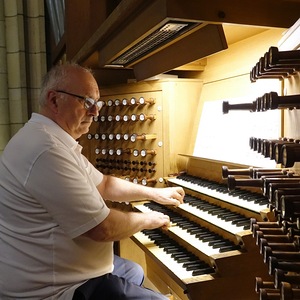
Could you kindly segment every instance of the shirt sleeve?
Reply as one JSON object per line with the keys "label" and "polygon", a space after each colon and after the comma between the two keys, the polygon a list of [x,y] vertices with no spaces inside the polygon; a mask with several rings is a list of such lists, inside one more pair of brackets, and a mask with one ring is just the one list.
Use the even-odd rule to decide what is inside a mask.
{"label": "shirt sleeve", "polygon": [[94,182],[95,186],[98,186],[101,182],[103,179],[103,174],[92,165],[85,156],[82,155],[82,159],[86,167],[86,169],[89,175],[93,182]]}
{"label": "shirt sleeve", "polygon": [[32,168],[25,184],[27,190],[65,232],[68,235],[72,238],[79,236],[102,222],[109,215],[109,209],[96,188],[97,182],[102,180],[101,173],[90,164],[87,168],[83,168],[72,154],[65,149],[58,150],[54,148],[42,153],[38,158]]}

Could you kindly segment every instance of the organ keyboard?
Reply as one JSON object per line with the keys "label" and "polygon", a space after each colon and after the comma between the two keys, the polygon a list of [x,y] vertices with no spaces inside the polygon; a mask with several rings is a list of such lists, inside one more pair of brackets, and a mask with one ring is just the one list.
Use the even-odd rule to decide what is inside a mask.
{"label": "organ keyboard", "polygon": [[[173,299],[184,300],[188,299],[197,300],[225,299],[236,300],[247,300],[258,299],[255,290],[255,279],[258,274],[264,274],[264,277],[269,278],[268,271],[263,262],[250,227],[250,219],[254,218],[260,221],[272,220],[273,215],[268,208],[268,200],[263,197],[261,193],[241,189],[229,192],[222,180],[209,180],[204,176],[205,170],[201,166],[201,161],[191,159],[192,163],[191,173],[187,169],[187,174],[167,179],[167,184],[171,186],[179,185],[183,187],[186,193],[183,204],[176,207],[168,207],[147,201],[132,203],[134,210],[144,212],[151,210],[155,210],[169,215],[172,224],[168,229],[146,230],[133,235],[132,240],[145,254],[146,276],[163,292],[172,292]],[[221,168],[217,168],[219,163],[209,162],[209,168],[214,169],[221,175]],[[194,167],[196,163],[200,163],[200,167]]]}
{"label": "organ keyboard", "polygon": [[269,210],[267,205],[269,201],[264,197],[257,194],[251,193],[241,190],[236,190],[229,192],[227,186],[223,185],[210,181],[201,179],[194,176],[188,175],[182,175],[176,178],[171,178],[167,181],[169,182],[200,193],[217,199],[246,209],[252,212],[260,214],[264,217],[265,214],[269,214]]}

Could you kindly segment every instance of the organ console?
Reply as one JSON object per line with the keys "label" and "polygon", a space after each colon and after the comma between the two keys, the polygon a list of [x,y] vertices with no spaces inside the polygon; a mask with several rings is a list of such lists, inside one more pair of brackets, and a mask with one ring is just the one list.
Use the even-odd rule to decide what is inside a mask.
{"label": "organ console", "polygon": [[[133,235],[132,240],[145,253],[147,264],[147,275],[154,284],[159,287],[161,291],[171,292],[175,299],[256,299],[254,284],[255,274],[262,272],[266,277],[268,274],[255,243],[250,228],[250,220],[253,216],[262,222],[274,218],[268,207],[268,201],[256,190],[241,190],[229,191],[221,176],[221,163],[217,163],[219,180],[206,179],[206,171],[202,166],[212,165],[216,162],[194,158],[190,158],[188,171],[175,177],[166,178],[166,183],[170,186],[182,186],[186,192],[184,203],[177,208],[164,206],[146,201],[134,203],[134,210],[145,212],[151,210],[156,210],[169,215],[172,226],[167,229],[146,230]],[[262,169],[258,168],[248,168],[247,172],[252,174]],[[235,172],[231,169],[222,168],[228,173]]]}
{"label": "organ console", "polygon": [[[99,139],[93,138],[89,140],[92,156],[98,167],[103,173],[115,175],[138,184],[157,186],[182,186],[185,191],[184,203],[176,207],[167,207],[147,201],[142,201],[126,205],[125,209],[145,212],[154,209],[170,216],[171,226],[166,229],[145,230],[135,234],[129,239],[120,241],[117,251],[122,256],[139,262],[144,268],[148,279],[164,294],[172,294],[174,300],[195,300],[228,299],[232,300],[277,299],[297,299],[299,294],[300,254],[299,249],[300,217],[298,212],[300,207],[300,177],[292,167],[297,160],[297,139],[279,138],[273,139],[252,137],[249,141],[251,148],[262,155],[282,164],[283,168],[266,168],[252,167],[191,156],[178,153],[190,153],[186,150],[190,137],[186,135],[189,130],[183,117],[185,110],[197,107],[197,95],[189,98],[196,99],[192,106],[172,98],[174,105],[165,102],[165,88],[155,84],[142,83],[134,85],[134,90],[128,86],[125,93],[118,85],[111,90],[102,92],[106,105],[94,125],[92,135],[99,134]],[[254,113],[271,109],[299,108],[299,95],[281,96],[274,92],[269,92],[249,103],[235,104],[223,101],[223,113],[227,113],[231,110],[248,110]],[[299,64],[293,67],[285,63],[285,57],[291,58],[290,53],[279,53],[275,48],[270,48],[269,53],[261,59],[252,76],[253,81],[262,78],[283,78],[294,75],[299,68]],[[163,121],[163,114],[169,117],[168,122]],[[183,95],[188,91],[193,90],[185,87]],[[113,116],[109,123],[108,115]],[[177,114],[173,110],[178,109]]]}

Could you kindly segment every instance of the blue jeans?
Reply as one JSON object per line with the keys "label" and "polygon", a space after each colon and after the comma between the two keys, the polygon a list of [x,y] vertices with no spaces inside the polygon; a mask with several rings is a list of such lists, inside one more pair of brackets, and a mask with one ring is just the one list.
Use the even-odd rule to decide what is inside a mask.
{"label": "blue jeans", "polygon": [[141,286],[144,278],[144,273],[142,267],[131,261],[115,256],[114,261],[114,270],[112,273],[88,280],[88,281],[76,289],[72,300],[166,300],[167,298],[161,294]]}
{"label": "blue jeans", "polygon": [[125,279],[129,282],[130,282],[137,285],[142,285],[142,284],[144,280],[144,272],[142,267],[138,264],[132,261],[125,259],[118,257],[120,256],[114,255],[114,269],[112,273],[112,274]]}

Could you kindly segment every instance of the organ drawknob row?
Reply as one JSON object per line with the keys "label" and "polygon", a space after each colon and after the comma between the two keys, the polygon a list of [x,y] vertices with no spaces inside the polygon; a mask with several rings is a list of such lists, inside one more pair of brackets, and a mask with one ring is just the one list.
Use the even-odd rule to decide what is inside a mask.
{"label": "organ drawknob row", "polygon": [[289,138],[269,139],[264,139],[251,137],[249,143],[251,149],[260,153],[265,157],[275,160],[277,164],[281,164],[284,168],[288,168],[293,167],[295,163],[300,161],[300,140],[298,139]]}
{"label": "organ drawknob row", "polygon": [[[281,79],[292,76],[297,75],[300,70],[300,50],[283,51],[279,51],[277,47],[270,47],[268,51],[264,55],[252,69],[250,73],[250,81],[254,83],[257,79],[264,78],[276,78]],[[280,96],[275,92],[266,93],[249,103],[245,103],[231,104],[227,101],[223,101],[223,105],[222,109],[224,114],[226,114],[232,110],[244,110],[252,112],[258,112],[276,109],[290,109],[299,108],[300,104],[300,95],[294,95]]]}
{"label": "organ drawknob row", "polygon": [[262,257],[268,268],[268,273],[273,277],[273,281],[267,280],[257,277],[255,291],[260,294],[260,299],[289,299],[296,300],[300,294],[298,288],[300,283],[299,242],[299,226],[293,222],[258,222],[254,219],[251,219],[251,229],[256,239],[256,244],[259,246]]}
{"label": "organ drawknob row", "polygon": [[153,178],[141,177],[143,178],[137,177],[135,177],[125,176],[124,179],[131,182],[138,184],[142,184],[142,185],[146,186],[150,184],[155,184],[157,181],[162,182],[162,180],[160,177],[159,179]]}
{"label": "organ drawknob row", "polygon": [[109,164],[111,165],[101,164],[96,164],[96,167],[99,168],[103,169],[118,170],[122,170],[127,172],[128,171],[144,173],[149,173],[151,174],[156,172],[156,169],[152,168],[147,169],[147,168],[130,167],[122,165],[117,165]]}
{"label": "organ drawknob row", "polygon": [[[130,95],[125,92],[124,95],[108,96],[103,100],[105,105],[99,116],[94,118],[96,128],[91,127],[97,133],[92,133],[86,137],[90,140],[93,140],[92,150],[96,161],[95,165],[101,172],[120,177],[134,175],[138,172],[147,174],[151,178],[159,172],[156,160],[157,149],[154,149],[154,141],[157,137],[157,133],[152,133],[160,123],[154,122],[157,118],[157,114],[161,110],[160,106],[156,107],[156,99],[153,92],[142,95],[134,94]],[[147,183],[155,183],[157,180],[150,181],[147,177]],[[161,141],[156,144],[160,148],[162,144]],[[137,183],[143,184],[140,178]]]}
{"label": "organ drawknob row", "polygon": [[272,79],[276,78],[281,79],[292,76],[297,74],[300,69],[300,50],[283,51],[279,51],[278,47],[270,47],[268,51],[259,60],[256,64],[252,69],[250,73],[250,81],[254,82],[258,79],[264,79],[268,78]]}
{"label": "organ drawknob row", "polygon": [[259,188],[264,196],[268,199],[269,208],[274,211],[275,216],[288,221],[298,221],[300,218],[300,176],[292,171],[285,169],[268,169],[258,168],[236,169],[228,169],[225,165],[222,168],[222,176],[227,182],[228,189],[233,190],[237,188],[248,188],[252,187]]}
{"label": "organ drawknob row", "polygon": [[107,140],[111,141],[114,140],[119,141],[121,140],[135,142],[139,140],[145,141],[146,140],[153,140],[157,138],[157,134],[144,134],[146,133],[139,134],[135,133],[131,134],[127,133],[124,134],[120,133],[111,133],[109,134],[105,133],[100,134],[88,134],[88,139],[93,139],[93,138],[97,140],[100,139],[103,141]]}
{"label": "organ drawknob row", "polygon": [[111,156],[116,154],[117,155],[127,154],[131,154],[136,157],[140,156],[144,157],[148,155],[152,155],[152,156],[156,155],[156,150],[154,149],[140,149],[142,150],[136,149],[131,149],[129,148],[125,149],[119,148],[115,149],[111,148],[101,148],[103,149],[96,148],[95,150],[95,154],[100,154],[105,155],[107,154]]}
{"label": "organ drawknob row", "polygon": [[107,115],[109,116],[101,115],[100,118],[100,122],[114,122],[112,121],[118,122],[122,122],[120,121],[127,122],[131,121],[134,122],[139,121],[143,122],[148,120],[153,121],[156,119],[156,115],[155,114],[151,114],[147,115],[143,113],[139,114],[135,114],[127,115],[128,114],[122,115]]}
{"label": "organ drawknob row", "polygon": [[223,101],[223,113],[225,114],[232,110],[244,110],[252,112],[261,112],[269,110],[280,109],[292,109],[296,108],[296,109],[300,107],[300,94],[294,95],[280,96],[275,92],[270,92],[263,95],[263,96],[259,97],[252,102],[248,103],[231,104],[227,101]]}
{"label": "organ drawknob row", "polygon": [[260,299],[290,299],[294,300],[299,299],[300,269],[300,177],[291,170],[284,168],[267,169],[261,168],[230,169],[224,165],[222,168],[222,177],[227,181],[229,189],[254,187],[260,188],[264,196],[268,199],[270,210],[273,211],[277,221],[258,221],[252,218],[250,228],[255,239],[264,263],[267,265],[268,271],[273,280],[257,277],[255,291],[260,294]]}
{"label": "organ drawknob row", "polygon": [[119,159],[110,158],[112,159],[104,158],[97,158],[96,160],[97,162],[101,162],[107,164],[111,163],[118,164],[122,164],[129,165],[127,164],[137,165],[146,166],[150,166],[154,167],[156,164],[156,162],[150,161],[143,161],[133,160],[135,161]]}
{"label": "organ drawknob row", "polygon": [[105,103],[108,107],[115,106],[130,106],[143,105],[147,104],[151,105],[155,103],[155,99],[153,98],[145,99],[144,97],[134,98],[136,97],[132,97],[130,98],[116,99],[114,100],[110,99],[105,102]]}

